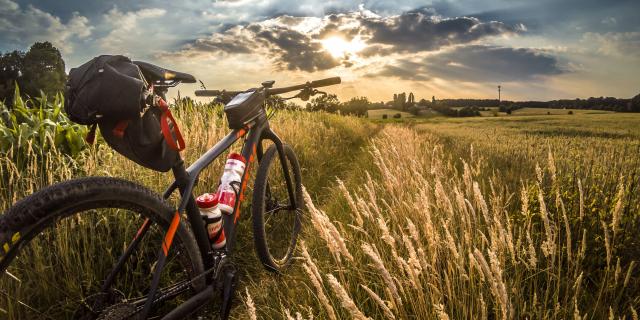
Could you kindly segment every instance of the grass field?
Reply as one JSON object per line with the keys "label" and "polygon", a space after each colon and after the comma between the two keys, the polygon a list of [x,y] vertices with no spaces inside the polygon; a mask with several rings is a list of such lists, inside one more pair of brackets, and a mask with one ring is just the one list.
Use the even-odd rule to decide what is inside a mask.
{"label": "grass field", "polygon": [[568,115],[570,111],[574,114],[601,114],[612,113],[611,111],[595,110],[568,109],[563,109],[541,108],[523,108],[513,111],[512,114],[514,116],[519,116],[542,115]]}
{"label": "grass field", "polygon": [[[499,112],[497,107],[493,108],[488,108],[489,110],[480,111],[481,117],[506,117],[529,116],[555,116],[564,115],[568,116],[580,114],[603,114],[612,113],[611,111],[595,110],[567,109],[537,108],[526,108],[518,109],[509,114],[505,112]],[[382,119],[382,115],[386,114],[390,120],[390,122],[398,122],[397,120],[393,120],[393,115],[399,113],[403,116],[400,118],[413,118],[417,119],[428,118],[441,118],[442,116],[439,112],[432,111],[416,116],[410,113],[400,111],[393,109],[374,109],[367,111],[367,117],[371,119],[378,120]],[[457,110],[462,109],[462,107],[452,107]]]}
{"label": "grass field", "polygon": [[[640,114],[588,113],[494,117],[411,119],[403,123],[388,123],[321,113],[281,112],[274,119],[272,128],[297,150],[302,168],[308,208],[297,260],[286,274],[276,276],[263,270],[253,252],[249,218],[241,218],[237,263],[241,269],[240,301],[233,312],[233,318],[283,319],[366,319],[569,319],[636,318],[640,303],[640,268],[636,267],[640,256],[640,192]],[[158,190],[169,181],[167,176],[141,169],[103,146],[89,148],[78,161],[52,155],[43,163],[34,163],[22,171],[12,170],[7,157],[0,156],[4,179],[0,185],[0,203],[4,209],[18,199],[47,184],[83,175],[106,175],[126,177]],[[225,133],[224,123],[211,112],[189,107],[178,114],[189,148],[185,154],[190,162]],[[220,170],[209,170],[196,192],[210,190]],[[0,296],[0,309],[7,302]]]}
{"label": "grass field", "polygon": [[414,115],[410,113],[405,112],[393,109],[375,109],[371,110],[367,110],[367,117],[373,119],[382,119],[382,117],[385,113],[387,115],[388,119],[393,119],[394,114],[401,114],[401,118],[409,118],[414,117]]}

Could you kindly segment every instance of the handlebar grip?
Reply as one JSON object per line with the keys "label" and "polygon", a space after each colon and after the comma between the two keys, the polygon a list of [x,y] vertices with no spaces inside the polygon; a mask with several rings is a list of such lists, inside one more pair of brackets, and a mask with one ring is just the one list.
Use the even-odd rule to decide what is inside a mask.
{"label": "handlebar grip", "polygon": [[332,78],[328,78],[320,80],[312,81],[309,86],[316,88],[317,87],[321,87],[339,84],[341,83],[341,78],[339,77],[330,77]]}
{"label": "handlebar grip", "polygon": [[196,96],[207,96],[212,97],[220,95],[223,92],[219,90],[196,90],[195,93]]}

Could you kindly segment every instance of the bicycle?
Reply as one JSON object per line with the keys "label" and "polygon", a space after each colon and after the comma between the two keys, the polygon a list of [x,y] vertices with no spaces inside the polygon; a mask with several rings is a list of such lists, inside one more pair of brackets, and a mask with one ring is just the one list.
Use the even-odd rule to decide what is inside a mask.
{"label": "bicycle", "polygon": [[[208,303],[220,292],[220,318],[227,319],[237,279],[237,270],[232,261],[236,239],[236,229],[253,161],[258,160],[252,202],[252,223],[257,255],[266,269],[277,273],[283,271],[291,262],[300,229],[303,204],[300,166],[294,151],[271,130],[264,102],[267,98],[288,92],[299,91],[293,98],[307,99],[314,94],[323,93],[314,88],[340,84],[340,78],[336,77],[283,88],[273,88],[274,81],[263,82],[261,87],[244,91],[196,90],[196,96],[213,96],[225,100],[250,92],[259,98],[253,103],[260,104],[260,110],[243,128],[234,129],[186,169],[181,157],[172,168],[174,180],[161,196],[143,186],[123,179],[106,177],[90,177],[71,180],[49,186],[19,201],[0,217],[0,280],[4,279],[0,294],[6,305],[0,305],[0,311],[12,315],[25,313],[30,318],[119,319],[146,318],[181,319],[192,314]],[[193,194],[200,172],[240,139],[243,143],[241,154],[248,160],[232,215],[223,215],[223,228],[227,241],[224,250],[213,250]],[[157,95],[156,103],[165,105],[166,90],[182,82],[196,82],[192,76],[146,64],[146,73],[156,74],[154,91]],[[74,231],[81,227],[89,229],[94,236],[74,237]],[[167,201],[178,190],[178,208],[171,207]],[[111,243],[123,245],[117,259],[113,248],[106,248]],[[75,274],[73,268],[92,268],[88,274]],[[65,252],[72,244],[83,250]],[[270,237],[284,232],[286,236],[279,240]],[[266,140],[273,142],[265,151],[262,143]],[[74,291],[60,290],[61,282]],[[108,239],[106,243],[97,238],[101,235]],[[82,252],[93,248],[98,252]],[[65,277],[56,276],[62,272],[67,273]]]}

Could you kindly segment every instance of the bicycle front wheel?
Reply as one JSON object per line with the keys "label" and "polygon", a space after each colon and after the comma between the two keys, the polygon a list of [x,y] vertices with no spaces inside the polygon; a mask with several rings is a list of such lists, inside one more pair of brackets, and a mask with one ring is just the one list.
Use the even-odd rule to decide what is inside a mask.
{"label": "bicycle front wheel", "polygon": [[[144,305],[159,252],[175,211],[152,191],[128,181],[112,178],[92,177],[69,181],[50,186],[18,202],[0,217],[0,318],[19,319],[89,319],[106,318],[115,319],[112,315],[121,314],[125,318],[134,318]],[[159,292],[169,303],[157,303],[152,310],[154,315],[164,314],[188,294],[203,289],[205,279],[196,276],[203,272],[202,259],[193,235],[187,224],[179,222],[162,274]],[[119,258],[135,237],[140,239],[138,244],[116,274],[113,270]],[[112,279],[109,286],[104,284],[108,278]],[[147,230],[143,235],[137,236],[140,230]]]}
{"label": "bicycle front wheel", "polygon": [[[269,147],[261,160],[256,177],[252,205],[252,214],[255,246],[259,258],[267,270],[281,272],[290,262],[293,255],[301,225],[301,217],[303,205],[302,194],[301,174],[298,161],[292,148],[286,144],[282,146],[285,153],[281,156],[274,144]],[[292,199],[286,182],[282,157],[287,162],[287,168],[291,179],[294,199]]]}

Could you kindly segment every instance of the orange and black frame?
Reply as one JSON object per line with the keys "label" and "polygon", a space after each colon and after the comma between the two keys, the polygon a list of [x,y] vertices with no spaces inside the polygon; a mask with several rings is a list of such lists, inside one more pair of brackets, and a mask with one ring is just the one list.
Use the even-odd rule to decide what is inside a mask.
{"label": "orange and black frame", "polygon": [[[293,182],[284,157],[283,143],[275,133],[270,129],[266,112],[262,112],[244,128],[233,130],[185,170],[184,162],[180,159],[172,169],[175,180],[164,193],[164,198],[168,199],[171,194],[178,190],[181,196],[181,200],[167,231],[160,249],[149,292],[140,316],[142,320],[146,318],[154,304],[159,302],[157,298],[164,294],[158,291],[160,277],[170,252],[175,232],[184,214],[192,228],[205,265],[205,273],[214,275],[207,279],[207,285],[204,292],[199,293],[179,306],[162,319],[181,319],[185,316],[190,314],[214,297],[216,287],[222,287],[222,296],[221,315],[223,319],[227,318],[231,305],[231,300],[235,286],[236,271],[225,261],[233,252],[236,240],[235,226],[240,216],[242,203],[245,198],[244,194],[251,170],[256,160],[260,161],[263,154],[263,140],[271,140],[278,150],[280,157],[292,206],[296,207]],[[223,252],[214,252],[209,241],[206,227],[197,207],[192,192],[198,180],[200,172],[226,151],[230,146],[241,139],[245,139],[241,154],[248,160],[233,213],[229,215],[223,215],[223,226],[227,242]],[[126,249],[103,284],[102,291],[107,292],[114,281],[115,277],[136,247],[149,229],[150,221],[145,220],[131,243]],[[224,268],[220,268],[222,264],[226,264]],[[218,270],[223,274],[215,274]]]}
{"label": "orange and black frame", "polygon": [[[238,221],[246,187],[254,160],[261,161],[263,154],[263,140],[271,140],[276,147],[282,167],[290,201],[290,209],[297,209],[301,204],[296,203],[294,185],[286,159],[283,142],[270,128],[265,108],[260,108],[260,112],[246,122],[243,128],[233,130],[223,138],[186,169],[181,157],[171,169],[175,179],[162,196],[167,200],[177,189],[181,199],[166,232],[163,243],[158,251],[158,258],[149,291],[146,298],[135,302],[136,309],[141,311],[139,319],[146,319],[152,307],[159,303],[191,289],[188,284],[168,292],[159,292],[158,285],[168,256],[171,252],[171,245],[181,219],[185,216],[194,234],[205,268],[204,273],[194,277],[205,277],[207,286],[161,319],[182,319],[197,310],[213,298],[218,288],[222,288],[221,318],[227,320],[236,281],[236,271],[229,260],[233,253],[236,239],[236,225]],[[224,250],[213,250],[210,244],[205,224],[200,214],[193,195],[193,191],[201,171],[207,167],[231,146],[242,138],[243,142],[242,152],[243,158],[248,159],[233,214],[223,215],[223,229],[227,240]],[[272,82],[263,82],[263,88],[249,90],[260,96],[256,103],[263,103],[268,96],[300,90],[308,95],[311,89],[340,83],[340,78],[336,77],[283,88],[271,88]],[[148,230],[152,222],[145,220],[131,243],[125,250],[103,284],[102,291],[106,293],[112,285],[115,278]],[[198,90],[195,95],[208,96],[228,95],[233,96],[239,93],[213,90]]]}

